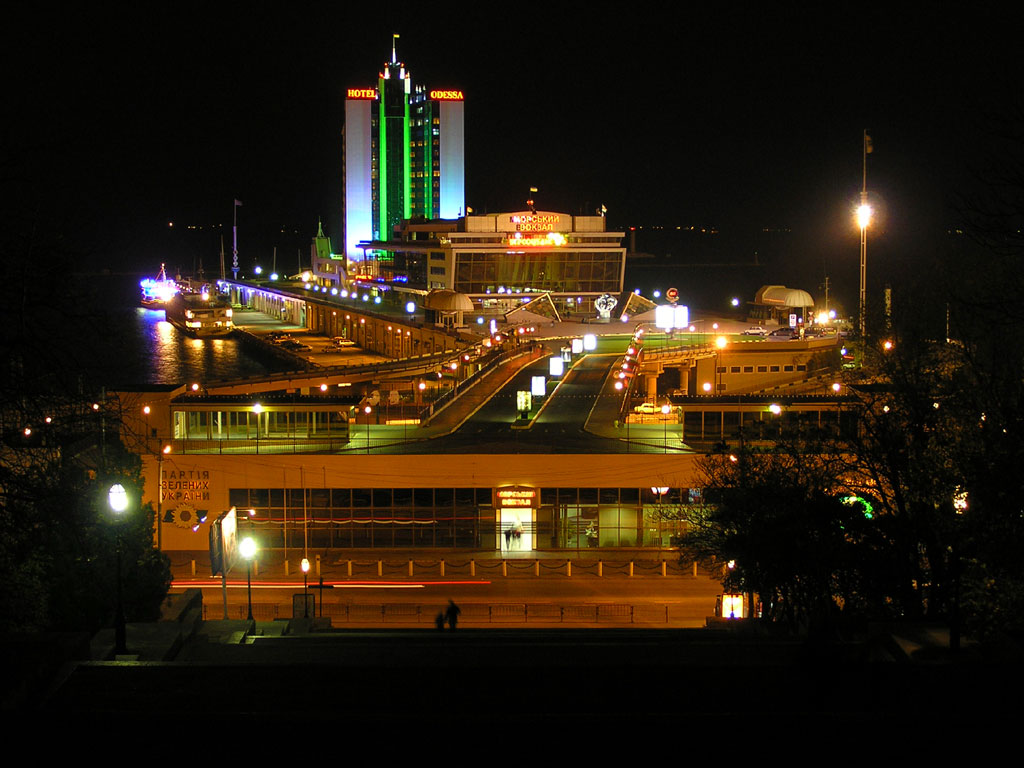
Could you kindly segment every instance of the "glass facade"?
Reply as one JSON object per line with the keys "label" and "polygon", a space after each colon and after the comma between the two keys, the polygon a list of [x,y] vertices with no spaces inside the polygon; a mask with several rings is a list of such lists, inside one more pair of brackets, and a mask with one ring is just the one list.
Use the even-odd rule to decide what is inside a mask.
{"label": "glass facade", "polygon": [[456,259],[454,290],[468,294],[496,293],[499,288],[511,289],[529,287],[534,291],[597,293],[617,293],[620,289],[622,254],[618,252],[581,252],[560,249],[534,252],[458,252]]}
{"label": "glass facade", "polygon": [[686,524],[680,519],[688,505],[701,503],[699,490],[681,488],[541,488],[518,507],[495,505],[496,488],[267,488],[233,489],[229,491],[230,504],[240,510],[255,510],[252,516],[241,515],[242,525],[257,528],[265,547],[302,547],[308,534],[309,546],[329,548],[441,548],[494,549],[503,551],[572,550],[600,548],[668,548]]}

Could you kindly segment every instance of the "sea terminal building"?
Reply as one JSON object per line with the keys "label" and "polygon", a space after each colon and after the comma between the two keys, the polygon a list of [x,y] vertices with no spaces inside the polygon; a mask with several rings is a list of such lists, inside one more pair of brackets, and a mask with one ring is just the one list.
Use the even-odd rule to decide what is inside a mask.
{"label": "sea terminal building", "polygon": [[352,404],[337,398],[291,395],[265,401],[257,413],[240,398],[191,397],[175,391],[119,393],[131,446],[142,456],[145,501],[159,511],[161,548],[170,551],[206,549],[211,522],[222,512],[235,507],[266,548],[301,547],[308,536],[309,547],[338,549],[397,548],[456,550],[534,551],[606,548],[666,549],[680,529],[680,507],[701,502],[693,453],[535,453],[481,454],[360,452],[360,431],[347,431]]}
{"label": "sea terminal building", "polygon": [[561,316],[596,316],[595,301],[605,294],[618,298],[623,290],[626,250],[621,244],[624,233],[607,231],[604,216],[578,216],[548,211],[526,210],[482,215],[473,214],[452,220],[406,219],[393,228],[391,239],[360,243],[366,257],[357,263],[350,263],[349,279],[360,288],[394,293],[389,299],[396,304],[415,299],[433,290],[448,290],[467,296],[480,314],[493,315],[507,312],[546,294]]}
{"label": "sea terminal building", "polygon": [[202,550],[207,545],[209,524],[222,512],[234,506],[259,536],[263,548],[302,547],[308,533],[309,547],[334,549],[405,548],[533,552],[601,548],[668,548],[681,523],[674,519],[681,505],[699,501],[700,491],[692,488],[692,458],[658,454],[608,455],[351,455],[262,454],[258,455],[199,454],[144,457],[145,499],[157,507],[157,488],[161,488],[162,547],[166,550]]}

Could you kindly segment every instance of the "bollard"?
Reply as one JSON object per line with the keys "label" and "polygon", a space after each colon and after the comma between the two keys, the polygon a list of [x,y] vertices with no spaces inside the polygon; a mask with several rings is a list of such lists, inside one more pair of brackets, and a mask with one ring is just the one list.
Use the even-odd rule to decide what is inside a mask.
{"label": "bollard", "polygon": [[694,560],[692,569],[693,571],[693,576],[696,578],[698,574],[697,573],[698,568],[697,567],[697,562],[695,561]]}
{"label": "bollard", "polygon": [[350,579],[352,575],[352,561],[350,558],[347,562],[347,575]]}
{"label": "bollard", "polygon": [[316,569],[315,572],[317,576],[321,576],[321,557],[318,553],[315,557],[315,565]]}
{"label": "bollard", "polygon": [[285,558],[284,565],[284,570],[285,576],[289,576],[289,561]]}
{"label": "bollard", "polygon": [[664,559],[661,562],[661,574],[663,577],[667,575],[666,562]]}
{"label": "bollard", "polygon": [[572,569],[571,560],[567,559],[566,563],[567,573],[567,577],[571,578],[572,574]]}
{"label": "bollard", "polygon": [[628,576],[633,578],[634,574],[634,562],[630,560],[628,570]]}
{"label": "bollard", "polygon": [[378,560],[377,563],[377,575],[378,577],[382,577],[382,560]]}
{"label": "bollard", "polygon": [[411,558],[408,563],[408,574],[411,578],[414,575],[413,568],[414,570],[413,561]]}
{"label": "bollard", "polygon": [[507,577],[507,561],[503,559],[501,564],[502,570],[502,575],[503,577]]}
{"label": "bollard", "polygon": [[540,575],[540,566],[539,559],[538,559],[536,560],[535,561],[535,576],[539,577]]}
{"label": "bollard", "polygon": [[470,575],[474,577],[475,577],[476,573],[475,572],[475,559],[471,559],[470,564]]}
{"label": "bollard", "polygon": [[443,577],[445,576],[445,560],[442,558],[440,561],[440,576]]}
{"label": "bollard", "polygon": [[191,574],[193,577],[196,576],[196,562],[193,558],[193,560],[191,560]]}
{"label": "bollard", "polygon": [[599,559],[598,564],[598,576],[601,577],[603,576],[603,561]]}

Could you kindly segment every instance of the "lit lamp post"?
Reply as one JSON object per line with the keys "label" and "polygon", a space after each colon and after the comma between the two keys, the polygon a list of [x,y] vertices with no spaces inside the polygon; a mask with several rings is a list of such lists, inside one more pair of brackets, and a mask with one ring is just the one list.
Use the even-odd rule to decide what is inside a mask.
{"label": "lit lamp post", "polygon": [[872,142],[865,129],[863,136],[863,164],[862,187],[860,203],[857,209],[857,219],[860,230],[860,273],[859,296],[859,308],[860,324],[859,331],[862,340],[865,336],[866,292],[866,234],[872,214],[872,209],[867,203],[866,180],[866,155],[872,151]]}
{"label": "lit lamp post", "polygon": [[256,417],[256,454],[259,454],[260,423],[263,410],[261,403],[257,402],[252,405],[252,411]]}
{"label": "lit lamp post", "polygon": [[[114,622],[115,626],[115,654],[120,655],[127,653],[126,642],[126,622],[123,608],[122,593],[121,561],[122,539],[120,530],[118,529],[116,549],[116,602]],[[129,500],[125,488],[120,484],[113,484],[108,491],[108,505],[118,518],[127,510]]]}
{"label": "lit lamp post", "polygon": [[664,452],[667,453],[668,442],[667,439],[667,431],[668,417],[671,411],[671,406],[668,404],[662,404],[661,411],[663,419],[663,434]]}
{"label": "lit lamp post", "polygon": [[364,407],[364,413],[366,416],[366,453],[369,454],[370,448],[370,415],[372,411],[372,407],[368,405]]}
{"label": "lit lamp post", "polygon": [[239,552],[246,561],[247,569],[247,599],[248,609],[247,620],[251,622],[253,619],[251,593],[251,562],[257,551],[257,546],[255,541],[251,537],[247,537],[239,544]]}
{"label": "lit lamp post", "polygon": [[725,336],[718,336],[715,342],[717,350],[716,353],[716,368],[718,376],[718,381],[716,394],[721,394],[722,386],[721,353],[727,345],[728,342]]}
{"label": "lit lamp post", "polygon": [[308,606],[308,573],[310,569],[309,559],[304,557],[301,562],[301,569],[303,573],[304,585],[303,599],[304,601],[304,618],[309,619]]}
{"label": "lit lamp post", "polygon": [[860,231],[860,273],[859,296],[859,330],[861,338],[865,337],[866,315],[866,232],[871,220],[872,210],[866,202],[866,191],[862,195],[862,201],[857,210],[857,218]]}
{"label": "lit lamp post", "polygon": [[961,635],[960,626],[960,591],[961,573],[960,518],[968,508],[968,492],[962,488],[958,486],[953,497],[953,507],[956,517],[954,521],[954,545],[952,549],[953,583],[953,602],[952,615],[950,621],[949,646],[951,651],[958,652],[960,648]]}
{"label": "lit lamp post", "polygon": [[836,432],[837,437],[842,437],[842,407],[841,393],[842,385],[838,382],[832,383],[832,390],[836,397],[836,411],[837,415]]}
{"label": "lit lamp post", "polygon": [[[768,410],[772,415],[776,416],[780,416],[782,413],[782,408],[778,403],[773,403],[768,406]],[[782,427],[781,422],[778,424],[779,428],[779,437],[781,438]]]}

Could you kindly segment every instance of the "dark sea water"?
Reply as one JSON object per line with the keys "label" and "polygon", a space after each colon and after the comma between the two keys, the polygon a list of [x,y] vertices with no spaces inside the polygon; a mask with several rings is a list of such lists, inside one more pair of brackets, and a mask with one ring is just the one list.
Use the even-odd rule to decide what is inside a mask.
{"label": "dark sea water", "polygon": [[195,381],[201,382],[250,376],[281,370],[281,363],[259,355],[235,338],[196,339],[189,337],[165,320],[164,311],[143,308],[139,304],[139,282],[146,274],[115,274],[83,278],[92,281],[89,301],[96,303],[94,309],[103,320],[99,328],[87,326],[70,330],[70,336],[81,346],[97,346],[99,354],[105,361],[107,386],[175,385]]}

